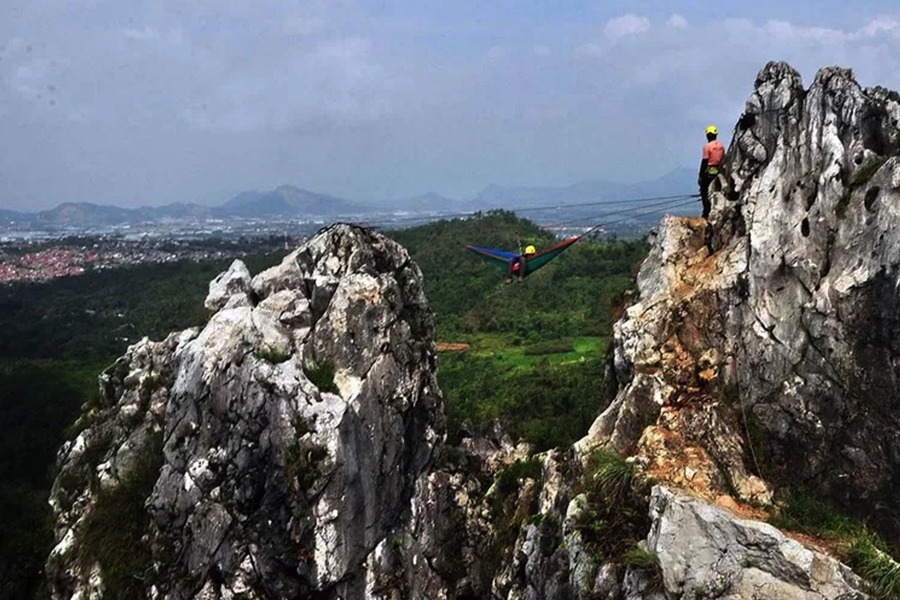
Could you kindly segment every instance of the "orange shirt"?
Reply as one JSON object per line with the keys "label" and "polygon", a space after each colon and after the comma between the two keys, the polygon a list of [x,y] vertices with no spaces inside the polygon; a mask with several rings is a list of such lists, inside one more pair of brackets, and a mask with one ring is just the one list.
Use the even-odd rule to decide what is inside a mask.
{"label": "orange shirt", "polygon": [[702,159],[707,160],[708,167],[716,167],[720,166],[724,158],[725,152],[725,146],[718,140],[713,140],[704,146]]}

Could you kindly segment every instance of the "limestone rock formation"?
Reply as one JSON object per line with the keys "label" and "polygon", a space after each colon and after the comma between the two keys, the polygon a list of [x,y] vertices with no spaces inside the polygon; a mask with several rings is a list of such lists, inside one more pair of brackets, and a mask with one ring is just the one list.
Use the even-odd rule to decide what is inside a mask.
{"label": "limestone rock formation", "polygon": [[402,248],[379,234],[343,224],[326,229],[274,267],[253,277],[239,260],[210,284],[207,325],[135,345],[101,376],[101,401],[81,416],[78,435],[61,449],[53,493],[57,543],[47,563],[53,599],[241,600],[311,598],[318,600],[518,600],[750,598],[866,600],[866,587],[845,566],[766,525],[737,516],[722,506],[737,506],[732,497],[766,506],[785,487],[809,486],[892,525],[900,452],[898,412],[898,268],[900,264],[900,96],[882,89],[862,90],[844,69],[823,69],[807,91],[789,66],[775,62],[762,70],[728,153],[726,177],[713,187],[712,219],[665,218],[638,276],[639,299],[615,326],[610,373],[616,396],[580,443],[535,456],[496,428],[444,445],[442,401],[435,377],[434,321],[424,296],[422,275]]}
{"label": "limestone rock formation", "polygon": [[823,68],[806,91],[796,71],[782,63],[770,63],[760,73],[725,160],[727,177],[714,188],[711,220],[667,218],[657,233],[652,252],[638,276],[640,299],[615,327],[615,375],[621,387],[613,404],[595,423],[589,440],[643,455],[649,471],[662,480],[715,494],[735,492],[746,500],[770,502],[772,485],[818,489],[847,509],[877,514],[883,525],[897,527],[900,450],[900,345],[900,292],[900,96],[881,88],[861,89],[847,69]]}
{"label": "limestone rock formation", "polygon": [[52,493],[59,542],[47,563],[54,598],[145,597],[165,599],[359,597],[366,585],[364,560],[398,524],[443,432],[441,400],[434,376],[433,318],[424,296],[421,273],[401,247],[379,235],[349,226],[335,226],[321,233],[277,266],[251,278],[240,261],[212,283],[206,305],[214,311],[205,327],[174,334],[161,342],[141,341],[101,377],[103,403],[82,418],[83,431],[60,451],[60,472]]}

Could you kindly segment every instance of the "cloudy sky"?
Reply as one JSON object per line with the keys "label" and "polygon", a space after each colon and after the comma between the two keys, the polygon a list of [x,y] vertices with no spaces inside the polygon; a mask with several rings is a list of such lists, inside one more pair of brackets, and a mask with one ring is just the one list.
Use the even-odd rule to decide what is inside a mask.
{"label": "cloudy sky", "polygon": [[900,8],[895,0],[758,0],[752,3],[655,0],[368,0],[0,0],[0,208],[46,209],[64,201],[87,201],[127,206],[175,202],[220,203],[242,189],[270,189],[284,183],[358,199],[400,197],[431,191],[463,199],[493,182],[509,185],[559,185],[594,178],[630,181],[648,179],[697,162],[704,126],[712,122],[729,132],[751,90],[756,72],[769,60],[788,60],[810,81],[818,67],[836,63],[853,68],[862,84],[900,88]]}

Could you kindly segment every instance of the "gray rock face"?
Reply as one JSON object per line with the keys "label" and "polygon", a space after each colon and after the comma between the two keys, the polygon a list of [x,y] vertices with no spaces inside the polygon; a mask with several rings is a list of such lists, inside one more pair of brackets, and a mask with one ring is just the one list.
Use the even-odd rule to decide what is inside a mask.
{"label": "gray rock face", "polygon": [[632,540],[652,557],[653,565],[625,565],[620,559],[606,563],[585,537],[592,518],[584,494],[575,492],[582,475],[568,456],[558,452],[545,456],[539,474],[519,480],[515,493],[497,497],[500,476],[489,490],[478,489],[470,465],[469,480],[452,470],[438,469],[424,483],[413,504],[421,509],[402,541],[403,551],[377,566],[394,575],[387,585],[365,598],[402,598],[417,599],[488,598],[508,600],[578,600],[585,598],[624,600],[708,599],[731,600],[773,599],[778,600],[869,600],[866,584],[835,558],[805,546],[763,522],[741,518],[725,508],[714,506],[698,497],[657,485],[651,492],[645,538]]}
{"label": "gray rock face", "polygon": [[[101,377],[104,405],[86,417],[85,430],[60,451],[60,473],[52,493],[59,542],[47,563],[54,598],[89,598],[96,594],[167,599],[361,597],[367,583],[363,562],[399,523],[443,433],[441,400],[434,376],[433,319],[423,294],[421,274],[401,247],[381,236],[351,226],[335,226],[321,233],[273,268],[249,280],[246,268],[238,261],[212,284],[207,306],[216,310],[204,328],[173,335],[163,342],[141,341]],[[124,514],[137,517],[131,540],[117,536]],[[109,555],[109,544],[131,542]]]}
{"label": "gray rock face", "polygon": [[772,63],[759,73],[755,89],[736,128],[726,161],[727,179],[714,186],[712,219],[667,219],[658,232],[653,249],[638,278],[641,298],[615,327],[615,375],[621,384],[614,404],[595,423],[586,446],[602,443],[634,448],[648,460],[648,469],[665,481],[717,494],[733,489],[745,499],[768,502],[772,483],[814,487],[851,510],[874,511],[887,523],[897,511],[897,475],[900,471],[900,372],[898,278],[900,254],[900,96],[883,88],[861,89],[847,69],[822,69],[806,91],[797,73],[784,63]]}
{"label": "gray rock face", "polygon": [[862,582],[845,566],[826,555],[811,550],[781,534],[776,528],[762,522],[737,519],[729,512],[662,487],[655,487],[651,499],[651,514],[653,521],[646,545],[658,558],[659,572],[648,576],[626,578],[626,598],[645,598],[647,579],[657,578],[657,592],[665,591],[663,598],[714,598],[724,600],[739,600],[751,598],[765,598],[773,600],[867,599]]}
{"label": "gray rock face", "polygon": [[[832,68],[820,71],[804,98],[797,74],[788,72],[776,80],[765,70],[738,131],[732,154],[735,193],[740,197],[739,210],[748,232],[747,300],[741,312],[745,331],[738,356],[738,375],[749,408],[769,437],[776,461],[785,466],[786,474],[820,485],[848,505],[896,508],[897,466],[900,462],[900,432],[896,335],[900,321],[897,286],[900,261],[900,158],[900,96],[880,88],[861,90],[847,70]],[[765,151],[766,160],[753,158]]]}

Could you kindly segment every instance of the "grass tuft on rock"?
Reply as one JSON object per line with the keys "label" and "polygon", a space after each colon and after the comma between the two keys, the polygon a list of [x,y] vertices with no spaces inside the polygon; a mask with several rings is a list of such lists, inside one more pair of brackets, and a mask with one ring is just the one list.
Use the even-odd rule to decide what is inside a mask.
{"label": "grass tuft on rock", "polygon": [[629,560],[638,561],[639,556],[634,554],[638,541],[645,538],[650,526],[648,514],[648,491],[646,482],[637,477],[637,468],[617,452],[607,449],[598,449],[592,453],[582,484],[584,489],[583,499],[579,503],[580,511],[575,524],[582,536],[586,549],[595,563],[614,562],[629,564]]}
{"label": "grass tuft on rock", "polygon": [[497,491],[500,495],[505,496],[516,493],[518,489],[520,480],[527,479],[531,479],[537,481],[541,481],[542,469],[542,460],[537,456],[533,456],[524,460],[518,459],[508,467],[500,470],[496,478],[496,487]]}
{"label": "grass tuft on rock", "polygon": [[651,589],[659,590],[663,588],[663,578],[662,571],[657,554],[653,551],[641,545],[635,545],[623,555],[622,561],[625,566],[638,571],[642,571],[647,578],[647,582]]}
{"label": "grass tuft on rock", "polygon": [[290,358],[290,354],[271,347],[265,347],[267,348],[260,349],[255,352],[255,355],[257,359],[274,364],[279,364],[285,362]]}
{"label": "grass tuft on rock", "polygon": [[295,481],[301,490],[306,491],[311,489],[317,481],[321,474],[321,463],[329,456],[326,448],[309,440],[300,440],[285,448],[285,465],[286,475],[289,481]]}
{"label": "grass tuft on rock", "polygon": [[875,594],[882,598],[900,598],[900,564],[879,546],[883,547],[883,542],[874,535],[870,534],[856,540],[847,552],[845,559],[855,571],[869,582]]}
{"label": "grass tuft on rock", "polygon": [[769,519],[769,523],[779,528],[795,531],[828,539],[842,539],[850,537],[857,537],[863,534],[865,530],[864,526],[856,520],[840,514],[830,505],[806,491],[800,491],[789,496],[777,512]]}
{"label": "grass tuft on rock", "polygon": [[318,388],[320,392],[325,392],[339,394],[339,390],[335,382],[335,368],[332,362],[328,361],[323,361],[309,364],[304,366],[304,372],[308,379]]}
{"label": "grass tuft on rock", "polygon": [[659,568],[658,558],[654,552],[646,548],[639,546],[635,546],[623,555],[623,563],[629,567],[640,570],[650,570]]}
{"label": "grass tuft on rock", "polygon": [[596,467],[593,476],[598,492],[609,502],[617,502],[623,500],[632,488],[636,472],[635,467],[627,461],[625,457],[616,452],[605,449],[601,449],[594,452],[593,460]]}
{"label": "grass tuft on rock", "polygon": [[830,541],[834,547],[838,558],[850,566],[856,573],[867,581],[878,598],[891,599],[900,598],[900,564],[891,554],[891,548],[882,538],[867,529],[863,523],[839,513],[830,505],[814,496],[808,491],[794,493],[787,498],[776,514],[769,518],[769,523],[777,527],[816,536]]}

